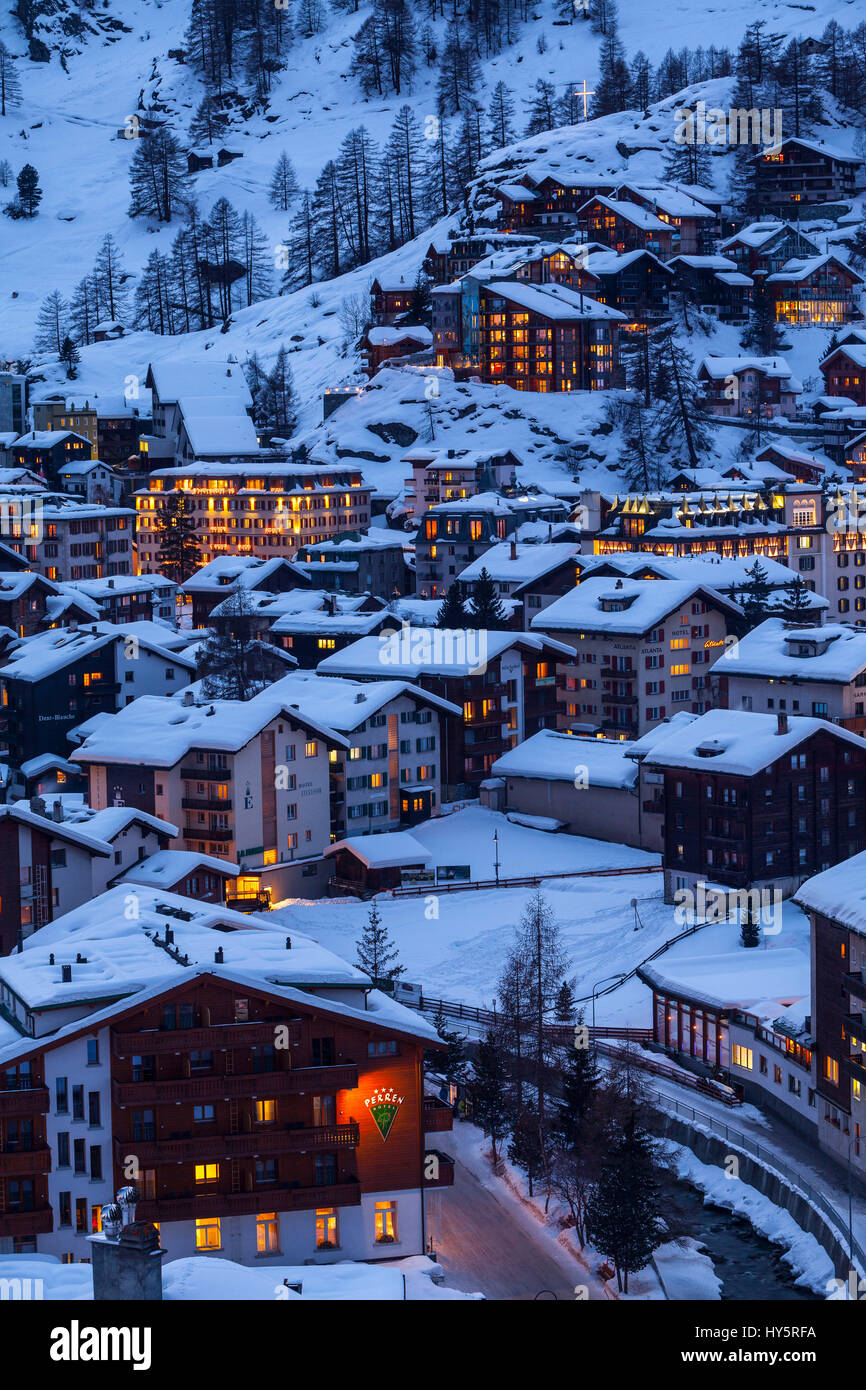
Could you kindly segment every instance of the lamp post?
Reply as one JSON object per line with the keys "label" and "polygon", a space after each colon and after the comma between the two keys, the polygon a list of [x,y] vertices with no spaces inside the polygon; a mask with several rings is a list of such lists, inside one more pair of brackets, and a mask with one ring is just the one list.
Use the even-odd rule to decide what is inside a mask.
{"label": "lamp post", "polygon": [[499,872],[500,868],[499,851],[499,841],[498,828],[496,828],[493,835],[495,859],[494,863],[496,887],[499,887]]}
{"label": "lamp post", "polygon": [[621,980],[625,978],[626,972],[620,972],[616,974],[603,978],[594,984],[592,990],[592,1027],[595,1028],[596,1020],[595,1008],[597,992],[599,985],[604,984],[612,980],[617,979]]}

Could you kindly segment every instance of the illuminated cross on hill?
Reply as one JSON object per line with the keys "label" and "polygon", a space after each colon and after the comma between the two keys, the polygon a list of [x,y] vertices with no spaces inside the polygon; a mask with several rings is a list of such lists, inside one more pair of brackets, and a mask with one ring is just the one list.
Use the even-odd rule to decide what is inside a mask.
{"label": "illuminated cross on hill", "polygon": [[587,89],[586,79],[583,79],[583,91],[575,90],[574,95],[583,100],[583,118],[586,119],[587,115],[587,98],[596,93],[591,89]]}

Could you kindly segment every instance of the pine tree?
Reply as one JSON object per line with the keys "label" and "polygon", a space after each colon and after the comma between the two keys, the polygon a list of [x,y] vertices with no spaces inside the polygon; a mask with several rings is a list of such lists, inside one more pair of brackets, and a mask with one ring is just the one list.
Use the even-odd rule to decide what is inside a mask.
{"label": "pine tree", "polygon": [[449,1028],[444,1015],[440,1010],[434,1020],[439,1038],[446,1046],[443,1060],[442,1050],[431,1053],[434,1060],[432,1064],[436,1071],[441,1074],[449,1085],[455,1085],[465,1082],[467,1073],[465,1038],[458,1032]]}
{"label": "pine tree", "polygon": [[160,128],[146,133],[134,142],[136,147],[130,162],[130,217],[144,215],[169,224],[175,215],[186,207],[188,200],[186,192],[187,174],[186,162],[176,138],[168,129]]}
{"label": "pine tree", "polygon": [[91,278],[97,289],[104,316],[113,321],[122,319],[128,313],[128,300],[125,282],[130,278],[123,266],[118,246],[111,234],[107,232],[100,246],[93,269]]}
{"label": "pine tree", "polygon": [[17,186],[18,194],[17,203],[23,215],[29,218],[36,217],[43,194],[38,182],[38,173],[34,166],[28,163],[23,166],[17,177]]}
{"label": "pine tree", "polygon": [[776,319],[775,306],[762,278],[758,278],[752,296],[752,305],[749,324],[741,339],[741,346],[753,349],[756,355],[768,357],[774,356],[781,350],[782,340],[782,332]]}
{"label": "pine tree", "polygon": [[545,1153],[542,1141],[539,1116],[534,1106],[526,1104],[520,1114],[515,1117],[507,1153],[510,1161],[525,1172],[527,1176],[529,1197],[534,1196],[534,1183],[545,1167]]}
{"label": "pine tree", "polygon": [[747,905],[741,910],[740,933],[740,940],[742,947],[750,949],[760,946],[761,936],[760,923],[752,904],[750,897],[747,893]]}
{"label": "pine tree", "polygon": [[488,1032],[485,1039],[479,1043],[473,1066],[474,1075],[470,1091],[473,1119],[491,1141],[494,1164],[499,1160],[498,1147],[508,1131],[510,1112],[507,1070],[499,1043],[492,1033]]}
{"label": "pine tree", "polygon": [[312,284],[314,276],[315,238],[315,223],[311,198],[308,191],[304,190],[299,201],[298,209],[291,223],[289,237],[286,247],[287,264],[281,287],[281,293]]}
{"label": "pine tree", "polygon": [[73,380],[77,378],[77,366],[80,361],[80,354],[72,338],[67,333],[62,343],[59,355],[61,362],[66,365],[66,379]]}
{"label": "pine tree", "polygon": [[795,621],[811,612],[809,589],[802,578],[798,573],[785,588],[785,598],[786,616]]}
{"label": "pine tree", "polygon": [[278,210],[287,211],[298,193],[299,187],[296,174],[288,155],[283,151],[280,155],[274,170],[269,191],[269,198],[272,206]]}
{"label": "pine tree", "polygon": [[21,88],[15,61],[5,44],[0,40],[0,116],[6,116],[12,109],[21,106]]}
{"label": "pine tree", "polygon": [[527,137],[554,129],[556,122],[556,96],[554,84],[539,77],[536,82],[533,98],[528,108],[528,116],[525,133]]}
{"label": "pine tree", "polygon": [[649,60],[641,49],[634,56],[631,62],[629,72],[632,103],[639,109],[646,111],[652,102],[653,80],[653,71]]}
{"label": "pine tree", "polygon": [[632,1109],[620,1134],[613,1133],[609,1139],[610,1147],[601,1166],[597,1186],[587,1205],[587,1232],[592,1243],[615,1263],[618,1289],[627,1294],[629,1275],[645,1267],[661,1238],[663,1228],[660,1220],[656,1156],[652,1139],[639,1125]]}
{"label": "pine tree", "polygon": [[155,515],[155,530],[160,542],[157,554],[160,572],[177,584],[183,584],[201,565],[200,545],[197,534],[197,522],[192,501],[185,492],[172,492],[167,495],[164,505]]}
{"label": "pine tree", "polygon": [[405,967],[399,964],[399,952],[382,920],[377,904],[372,902],[369,909],[367,923],[356,945],[357,957],[355,964],[374,981],[395,981],[405,973]]}
{"label": "pine tree", "polygon": [[495,584],[486,568],[482,567],[478,577],[473,586],[472,593],[472,623],[475,628],[490,630],[501,629],[507,626],[507,615],[497,594]]}
{"label": "pine tree", "polygon": [[60,291],[54,290],[43,301],[37,313],[35,327],[34,350],[39,353],[46,352],[60,354],[65,339],[69,331],[69,306]]}
{"label": "pine tree", "polygon": [[538,1123],[541,1134],[545,1134],[545,1098],[548,1090],[547,1067],[549,1046],[546,1027],[553,1017],[567,967],[567,957],[562,943],[560,927],[543,892],[539,887],[529,896],[517,933],[517,948],[524,963],[529,987],[528,1017],[534,1052]]}
{"label": "pine tree", "polygon": [[587,1032],[587,1046],[576,1045],[583,1039],[583,1016],[579,1014],[575,1029],[575,1045],[570,1048],[561,1067],[561,1093],[552,1127],[559,1144],[567,1150],[576,1150],[583,1136],[584,1121],[592,1109],[602,1079],[595,1047]]}
{"label": "pine tree", "polygon": [[501,149],[515,141],[516,135],[513,123],[514,113],[514,103],[509,89],[502,80],[496,82],[487,114],[487,126],[489,137],[494,148]]}
{"label": "pine tree", "polygon": [[285,345],[281,345],[271,372],[267,374],[259,403],[263,418],[263,424],[279,437],[289,437],[295,430],[297,419],[297,401],[288,352]]}
{"label": "pine tree", "polygon": [[284,672],[284,664],[273,646],[261,640],[260,621],[247,590],[237,589],[210,614],[208,636],[199,647],[197,676],[202,679],[202,694],[205,699],[249,700],[268,686]]}
{"label": "pine tree", "polygon": [[619,37],[616,21],[610,23],[603,39],[599,55],[600,73],[591,110],[592,117],[611,114],[628,109],[630,98],[630,77],[623,45]]}
{"label": "pine tree", "polygon": [[666,397],[664,392],[656,392],[661,402],[655,421],[656,428],[655,443],[657,448],[670,452],[678,448],[684,449],[690,466],[696,468],[700,463],[700,455],[708,449],[710,441],[709,433],[701,413],[702,394],[691,355],[675,342],[671,329],[661,335],[658,341],[659,354],[658,369],[669,374],[674,389]]}
{"label": "pine tree", "polygon": [[708,146],[692,140],[680,144],[672,142],[668,145],[664,167],[664,176],[667,181],[692,185],[712,185],[713,156]]}
{"label": "pine tree", "polygon": [[736,600],[743,609],[744,615],[745,630],[749,631],[763,621],[766,616],[766,609],[771,590],[768,572],[757,558],[753,565],[744,570],[749,579],[735,593]]}
{"label": "pine tree", "polygon": [[467,626],[467,616],[464,604],[462,585],[456,579],[449,587],[437,613],[437,626],[441,629],[461,629]]}

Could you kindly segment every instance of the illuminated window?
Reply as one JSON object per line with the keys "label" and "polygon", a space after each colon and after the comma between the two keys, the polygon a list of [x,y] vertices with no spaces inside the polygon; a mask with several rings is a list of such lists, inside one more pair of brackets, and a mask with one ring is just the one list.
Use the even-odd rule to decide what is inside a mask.
{"label": "illuminated window", "polygon": [[671,650],[679,650],[687,648],[689,645],[689,639],[684,637],[682,638],[674,638],[670,639],[670,646]]}
{"label": "illuminated window", "polygon": [[338,1248],[339,1243],[338,1236],[338,1220],[336,1208],[330,1208],[316,1209],[316,1249],[331,1249]]}
{"label": "illuminated window", "polygon": [[309,758],[317,756],[318,749],[318,745],[316,741],[310,741],[305,743],[305,757]]}
{"label": "illuminated window", "polygon": [[279,1252],[279,1220],[277,1214],[272,1212],[259,1214],[256,1220],[257,1254],[267,1254]]}
{"label": "illuminated window", "polygon": [[219,1250],[221,1246],[220,1217],[196,1219],[195,1224],[196,1250]]}
{"label": "illuminated window", "polygon": [[335,639],[329,638],[319,638],[317,641],[317,645],[319,649],[327,649],[331,650],[335,648],[336,644]]}
{"label": "illuminated window", "polygon": [[384,1201],[375,1203],[375,1242],[385,1244],[396,1243],[398,1238],[397,1231],[397,1201]]}
{"label": "illuminated window", "polygon": [[274,1099],[256,1100],[254,1103],[254,1116],[256,1124],[271,1124],[275,1122],[276,1116],[276,1107]]}
{"label": "illuminated window", "polygon": [[829,1056],[825,1056],[824,1061],[824,1077],[834,1085],[838,1085],[839,1071],[838,1061]]}
{"label": "illuminated window", "polygon": [[735,1065],[747,1070],[753,1070],[753,1053],[751,1049],[739,1044],[732,1044],[732,1063]]}
{"label": "illuminated window", "polygon": [[219,1181],[219,1163],[195,1164],[195,1181],[197,1185],[215,1183]]}
{"label": "illuminated window", "polygon": [[690,667],[688,664],[672,665],[670,669],[671,676],[681,676],[688,675],[690,671]]}

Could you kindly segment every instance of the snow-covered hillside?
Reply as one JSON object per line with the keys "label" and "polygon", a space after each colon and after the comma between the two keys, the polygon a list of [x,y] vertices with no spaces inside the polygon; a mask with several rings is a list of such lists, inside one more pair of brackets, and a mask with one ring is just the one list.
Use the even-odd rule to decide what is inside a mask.
{"label": "snow-covered hillside", "polygon": [[[44,36],[56,45],[48,63],[30,62],[20,24],[7,11],[0,19],[0,37],[20,63],[23,104],[0,121],[3,154],[16,172],[26,161],[38,168],[44,199],[36,220],[0,221],[2,331],[0,352],[17,355],[31,349],[35,310],[54,287],[67,295],[89,268],[104,232],[114,233],[130,270],[137,274],[155,246],[166,251],[177,227],[155,229],[128,217],[128,167],[136,142],[115,137],[131,114],[156,102],[183,136],[204,92],[192,67],[167,55],[185,46],[189,0],[105,0],[101,8],[82,9],[83,36],[60,38],[58,17]],[[366,99],[349,71],[353,37],[370,9],[366,0],[355,14],[323,7],[322,30],[308,38],[296,37],[287,53],[285,69],[276,74],[267,114],[257,114],[231,131],[227,144],[244,156],[228,166],[195,174],[194,187],[203,214],[220,195],[254,214],[274,248],[286,237],[288,217],[271,209],[266,193],[279,153],[289,153],[302,186],[310,185],[348,132],[361,124],[381,143],[404,100],[421,120],[435,111],[435,69],[420,64],[410,90],[397,97]],[[558,0],[540,0],[504,51],[481,61],[480,103],[485,107],[496,81],[505,80],[517,97],[516,125],[521,128],[526,118],[521,106],[540,77],[563,89],[571,83],[593,87],[597,79],[599,38],[584,19],[562,22]],[[621,0],[620,31],[629,55],[640,48],[655,62],[671,46],[736,43],[755,10],[746,0],[708,10],[674,0],[659,23],[639,0]],[[831,16],[854,25],[855,4],[803,6],[773,2],[760,12],[774,31],[819,34]],[[634,122],[623,116],[589,143],[615,145],[618,134],[633,130]],[[440,46],[447,33],[449,18],[425,18]],[[657,172],[650,159],[630,168],[633,173]]]}

